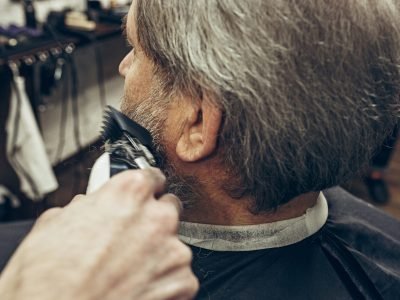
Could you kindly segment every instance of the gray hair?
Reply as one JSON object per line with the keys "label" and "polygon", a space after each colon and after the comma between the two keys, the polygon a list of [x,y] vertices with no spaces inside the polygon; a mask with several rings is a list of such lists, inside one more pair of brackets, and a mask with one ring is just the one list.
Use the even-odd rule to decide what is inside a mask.
{"label": "gray hair", "polygon": [[317,0],[286,1],[282,0],[185,0],[138,0],[136,6],[136,19],[139,43],[146,55],[153,61],[166,89],[188,93],[198,98],[206,92],[224,113],[224,120],[219,139],[219,146],[222,152],[221,159],[236,181],[225,187],[239,198],[245,195],[255,198],[253,211],[258,212],[273,209],[300,194],[323,189],[345,182],[366,165],[398,120],[400,83],[399,61],[400,57],[400,14],[393,0],[339,0],[335,1]]}

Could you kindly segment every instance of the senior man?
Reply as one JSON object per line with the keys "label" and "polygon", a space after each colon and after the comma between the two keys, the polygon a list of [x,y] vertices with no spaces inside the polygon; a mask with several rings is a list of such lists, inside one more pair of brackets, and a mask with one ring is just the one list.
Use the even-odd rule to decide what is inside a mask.
{"label": "senior man", "polygon": [[368,162],[398,121],[400,85],[400,18],[398,1],[385,0],[295,1],[221,1],[135,0],[126,19],[126,37],[133,48],[121,63],[120,72],[125,78],[125,94],[121,110],[148,129],[154,137],[158,153],[163,159],[162,169],[167,176],[169,190],[178,195],[185,205],[179,232],[181,239],[192,247],[194,255],[193,268],[200,281],[199,299],[394,299],[400,297],[400,226],[398,222],[337,188],[322,191],[342,183],[356,175]]}
{"label": "senior man", "polygon": [[145,127],[152,133],[167,181],[168,190],[179,196],[185,205],[179,231],[180,239],[190,245],[194,255],[192,267],[200,282],[199,299],[396,299],[400,297],[400,226],[398,222],[334,186],[343,183],[365,167],[375,151],[398,122],[400,83],[400,25],[399,2],[390,0],[309,0],[301,1],[229,0],[189,1],[134,0],[126,20],[126,36],[133,48],[121,63],[120,72],[125,78],[125,96],[122,103],[122,111]]}

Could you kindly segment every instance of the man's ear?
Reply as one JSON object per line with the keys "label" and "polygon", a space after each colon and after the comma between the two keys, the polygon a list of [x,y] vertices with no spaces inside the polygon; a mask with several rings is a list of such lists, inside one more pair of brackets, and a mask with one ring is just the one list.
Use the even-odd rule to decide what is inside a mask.
{"label": "man's ear", "polygon": [[216,150],[218,138],[218,134],[221,126],[222,118],[222,113],[220,109],[209,101],[203,98],[203,100],[191,105],[190,109],[185,110],[185,121],[184,126],[176,146],[176,154],[182,161],[193,162],[203,159],[210,155]]}

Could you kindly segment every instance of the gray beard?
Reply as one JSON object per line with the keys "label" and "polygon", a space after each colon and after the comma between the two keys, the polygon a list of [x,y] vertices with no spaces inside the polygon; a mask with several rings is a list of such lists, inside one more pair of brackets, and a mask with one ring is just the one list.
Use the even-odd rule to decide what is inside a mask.
{"label": "gray beard", "polygon": [[166,192],[176,195],[182,202],[184,209],[191,207],[195,204],[200,197],[204,197],[201,192],[201,185],[196,177],[192,176],[186,176],[178,174],[174,165],[168,159],[164,140],[163,136],[169,104],[171,100],[161,94],[157,89],[154,89],[150,96],[142,101],[129,101],[129,97],[125,95],[122,101],[121,109],[124,114],[148,130],[152,136],[154,148],[152,150],[157,158],[157,165],[165,175],[167,180],[166,185]]}

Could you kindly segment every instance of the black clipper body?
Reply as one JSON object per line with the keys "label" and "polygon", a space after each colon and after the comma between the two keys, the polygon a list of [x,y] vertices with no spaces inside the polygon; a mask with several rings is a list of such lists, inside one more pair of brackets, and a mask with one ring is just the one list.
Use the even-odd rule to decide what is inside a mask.
{"label": "black clipper body", "polygon": [[156,166],[156,160],[150,149],[152,149],[153,145],[152,138],[149,132],[144,128],[123,114],[112,107],[108,105],[105,115],[102,130],[102,137],[105,143],[105,148],[110,157],[110,177],[125,170],[132,169],[143,169]]}

